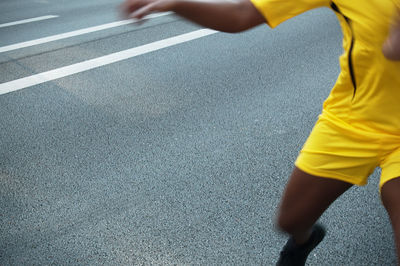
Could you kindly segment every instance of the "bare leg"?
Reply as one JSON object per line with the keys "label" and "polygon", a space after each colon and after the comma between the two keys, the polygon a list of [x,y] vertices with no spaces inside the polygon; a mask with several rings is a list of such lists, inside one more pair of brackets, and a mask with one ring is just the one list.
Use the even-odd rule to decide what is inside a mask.
{"label": "bare leg", "polygon": [[[352,186],[352,184],[337,180],[313,176],[306,173],[295,167],[284,192],[278,213],[277,222],[279,229],[291,235],[297,244],[301,244],[307,241],[310,235],[310,231],[312,226],[329,206],[333,202],[348,189]],[[400,228],[400,218],[399,221],[399,230]]]}
{"label": "bare leg", "polygon": [[396,178],[391,180],[384,184],[381,190],[382,201],[389,215],[392,225],[394,233],[397,251],[398,262],[400,266],[400,178]]}

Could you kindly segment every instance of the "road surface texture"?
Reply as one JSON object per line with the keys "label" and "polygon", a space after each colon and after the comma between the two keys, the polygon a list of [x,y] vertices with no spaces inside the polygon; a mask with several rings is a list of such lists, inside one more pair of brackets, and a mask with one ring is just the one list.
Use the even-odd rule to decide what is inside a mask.
{"label": "road surface texture", "polygon": [[[327,9],[314,10],[282,24],[273,30],[264,25],[240,34],[229,34],[205,30],[170,13],[148,18],[146,23],[114,24],[125,19],[119,16],[117,0],[76,1],[52,0],[5,0],[0,5],[0,265],[274,265],[286,237],[275,230],[274,222],[277,205],[298,152],[308,135],[339,72],[338,57],[341,53],[341,32],[334,13]],[[395,251],[389,219],[379,199],[377,170],[366,187],[353,187],[330,207],[320,220],[328,229],[327,237],[310,256],[307,265],[396,265]]]}

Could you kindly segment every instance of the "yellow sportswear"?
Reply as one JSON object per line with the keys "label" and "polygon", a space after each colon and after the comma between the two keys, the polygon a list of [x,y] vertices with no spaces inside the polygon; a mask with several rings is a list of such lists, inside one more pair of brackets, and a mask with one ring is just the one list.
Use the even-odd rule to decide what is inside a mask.
{"label": "yellow sportswear", "polygon": [[321,118],[340,120],[356,129],[367,132],[400,136],[400,62],[387,61],[382,52],[382,46],[388,35],[390,26],[396,13],[396,6],[400,8],[397,0],[336,0],[332,1],[324,0],[251,0],[254,5],[265,18],[269,26],[273,28],[291,18],[314,8],[327,7],[335,12],[340,22],[344,36],[343,43],[344,52],[340,59],[341,72],[329,96],[324,103]]}

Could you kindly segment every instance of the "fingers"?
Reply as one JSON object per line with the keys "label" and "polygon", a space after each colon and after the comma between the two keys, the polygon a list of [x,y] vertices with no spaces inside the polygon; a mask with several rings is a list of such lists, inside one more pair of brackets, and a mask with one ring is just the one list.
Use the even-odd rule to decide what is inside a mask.
{"label": "fingers", "polygon": [[144,6],[136,10],[130,14],[130,17],[136,19],[141,19],[150,14],[154,12],[153,10],[153,6],[155,5],[150,4],[145,6]]}
{"label": "fingers", "polygon": [[159,12],[168,11],[166,5],[166,1],[154,0],[126,0],[121,6],[122,13],[123,13],[125,17],[127,17],[135,19],[141,19],[146,16],[150,14],[155,12]]}
{"label": "fingers", "polygon": [[[120,7],[121,13],[122,13],[124,17],[129,18],[139,18],[133,15],[148,4],[148,1],[140,0],[126,0]],[[141,12],[137,14],[140,15]]]}
{"label": "fingers", "polygon": [[136,10],[144,6],[148,3],[148,1],[142,0],[126,0],[121,6],[122,9],[125,13],[130,14]]}

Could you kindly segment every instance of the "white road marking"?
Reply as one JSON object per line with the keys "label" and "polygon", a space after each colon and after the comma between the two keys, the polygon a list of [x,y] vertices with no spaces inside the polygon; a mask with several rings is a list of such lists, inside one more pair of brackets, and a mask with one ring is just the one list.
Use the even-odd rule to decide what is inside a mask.
{"label": "white road marking", "polygon": [[[94,32],[112,28],[129,24],[140,22],[138,20],[128,19],[129,20],[124,20],[105,24],[97,26],[87,28],[50,36],[34,40],[18,43],[1,47],[0,48],[0,53],[11,51],[32,46],[50,42],[63,39]],[[143,19],[149,19],[164,16],[169,14],[172,12],[163,12],[165,13],[151,14]]]}
{"label": "white road marking", "polygon": [[11,81],[0,84],[0,95],[12,92],[43,83],[89,70],[141,55],[189,41],[210,35],[219,32],[211,29],[202,29],[158,41],[147,44],[126,50],[114,53],[104,56],[85,61],[71,65],[48,71]]}
{"label": "white road marking", "polygon": [[0,28],[12,26],[22,24],[33,22],[50,19],[60,17],[56,15],[47,15],[45,16],[44,16],[33,18],[16,21],[2,24],[0,24]]}

